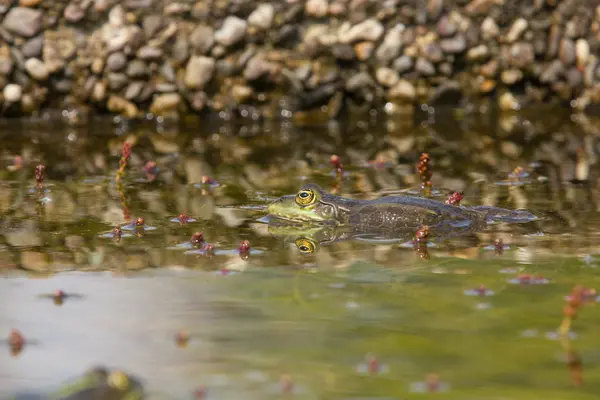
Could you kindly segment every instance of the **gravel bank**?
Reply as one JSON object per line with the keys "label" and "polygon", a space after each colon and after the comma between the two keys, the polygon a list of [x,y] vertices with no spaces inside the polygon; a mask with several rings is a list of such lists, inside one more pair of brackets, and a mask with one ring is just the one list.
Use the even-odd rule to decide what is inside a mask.
{"label": "gravel bank", "polygon": [[0,101],[4,116],[28,115],[46,108],[81,109],[119,114],[131,118],[178,113],[211,111],[269,116],[293,111],[326,110],[331,117],[349,110],[375,108],[390,104],[409,108],[424,102],[434,106],[492,99],[504,110],[517,110],[529,104],[559,100],[579,110],[596,113],[600,107],[600,0],[305,0],[252,1],[246,0],[165,1],[161,0],[0,0]]}

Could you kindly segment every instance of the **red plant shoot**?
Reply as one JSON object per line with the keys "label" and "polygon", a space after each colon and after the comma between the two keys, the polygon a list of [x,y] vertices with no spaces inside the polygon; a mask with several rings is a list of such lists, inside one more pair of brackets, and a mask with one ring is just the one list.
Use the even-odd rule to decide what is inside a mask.
{"label": "red plant shoot", "polygon": [[250,250],[251,246],[249,241],[247,240],[242,240],[238,249],[240,256],[243,260],[247,260],[249,258],[250,254]]}
{"label": "red plant shoot", "polygon": [[457,206],[459,206],[461,201],[464,197],[464,193],[462,192],[453,192],[448,198],[446,201],[446,204]]}
{"label": "red plant shoot", "polygon": [[117,173],[116,180],[118,182],[120,182],[125,172],[125,169],[127,165],[127,163],[132,153],[132,147],[130,143],[128,142],[124,142],[122,149],[122,155],[119,164],[119,169]]}
{"label": "red plant shoot", "polygon": [[25,338],[20,331],[16,329],[12,329],[9,335],[8,339],[8,343],[11,350],[12,355],[15,356],[19,354],[22,350],[26,342]]}
{"label": "red plant shoot", "polygon": [[192,236],[190,240],[191,243],[196,246],[204,244],[205,241],[202,232],[195,232]]}
{"label": "red plant shoot", "polygon": [[190,218],[187,214],[183,213],[182,213],[178,215],[178,220],[181,226],[187,224],[190,219]]}
{"label": "red plant shoot", "polygon": [[122,229],[118,226],[113,229],[113,237],[114,237],[116,241],[120,241],[122,236]]}
{"label": "red plant shoot", "polygon": [[343,175],[344,170],[343,165],[339,156],[335,154],[334,154],[330,156],[330,161],[332,165],[337,176],[340,177]]}
{"label": "red plant shoot", "polygon": [[429,235],[430,231],[428,226],[423,226],[416,232],[414,241],[416,254],[425,259],[430,259],[429,253],[427,248]]}
{"label": "red plant shoot", "polygon": [[417,167],[419,174],[421,182],[421,188],[424,192],[425,196],[429,197],[431,195],[431,191],[432,185],[431,180],[432,174],[430,162],[430,157],[428,153],[422,153],[419,160]]}

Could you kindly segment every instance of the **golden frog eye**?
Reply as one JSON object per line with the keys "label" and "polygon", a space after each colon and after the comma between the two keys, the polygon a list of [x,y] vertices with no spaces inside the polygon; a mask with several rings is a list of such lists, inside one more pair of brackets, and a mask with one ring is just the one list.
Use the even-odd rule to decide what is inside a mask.
{"label": "golden frog eye", "polygon": [[307,189],[305,190],[301,190],[296,196],[296,201],[299,205],[304,206],[310,205],[310,204],[314,202],[315,198],[315,194],[313,190]]}
{"label": "golden frog eye", "polygon": [[304,254],[310,254],[314,252],[315,250],[315,244],[311,240],[303,238],[299,239],[297,239],[295,243],[300,252]]}

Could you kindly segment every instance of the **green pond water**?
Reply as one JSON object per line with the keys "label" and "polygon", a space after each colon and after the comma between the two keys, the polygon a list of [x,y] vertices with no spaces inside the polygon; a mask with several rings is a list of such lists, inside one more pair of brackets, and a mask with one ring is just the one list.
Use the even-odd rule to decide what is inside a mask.
{"label": "green pond water", "polygon": [[[556,338],[568,294],[576,284],[600,289],[600,226],[596,161],[599,123],[554,113],[511,116],[425,119],[372,115],[368,118],[308,123],[296,120],[224,120],[217,118],[185,118],[178,123],[149,121],[135,124],[101,117],[75,126],[52,114],[30,120],[0,120],[0,336],[17,328],[29,341],[16,356],[4,340],[0,353],[0,399],[18,393],[45,393],[97,364],[121,369],[140,378],[150,399],[192,399],[194,391],[204,387],[206,399],[597,399],[600,392],[600,313],[594,297],[580,310],[569,340]],[[394,193],[420,193],[416,164],[424,150],[432,155],[434,197],[444,201],[452,190],[464,190],[463,204],[525,208],[541,216],[537,221],[517,225],[497,224],[482,232],[436,244],[428,248],[429,258],[422,257],[406,242],[339,241],[317,244],[313,254],[301,253],[295,242],[312,232],[287,232],[283,236],[262,220],[265,205],[281,195],[295,193],[304,182],[316,182],[329,191],[354,198],[372,198]],[[134,144],[121,187],[114,182],[124,140]],[[110,233],[115,226],[125,226],[142,216],[147,230],[127,231],[118,242]],[[214,256],[204,254],[187,243],[196,231],[214,246]],[[343,177],[336,176],[328,158],[339,154],[344,167]],[[33,168],[42,162],[47,168],[42,186],[37,188]],[[71,295],[59,307],[48,296],[60,289]],[[183,329],[191,334],[187,346],[178,346],[174,336]],[[250,240],[250,257],[238,254],[241,240]],[[195,220],[182,225],[175,219],[183,212]],[[530,285],[518,274],[533,274],[539,281]],[[146,162],[155,161],[159,170],[144,173]],[[201,184],[203,175],[213,178],[219,185]],[[525,171],[515,180],[508,177],[519,166]],[[493,249],[496,239],[503,240],[503,251]],[[486,295],[470,295],[482,284]]]}

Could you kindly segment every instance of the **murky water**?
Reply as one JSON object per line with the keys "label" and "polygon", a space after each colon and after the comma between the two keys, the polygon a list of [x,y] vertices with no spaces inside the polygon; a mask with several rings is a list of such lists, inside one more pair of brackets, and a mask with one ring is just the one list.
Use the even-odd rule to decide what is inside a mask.
{"label": "murky water", "polygon": [[[593,295],[573,323],[571,340],[556,337],[568,295],[576,284],[600,288],[600,267],[597,169],[598,123],[554,114],[535,120],[525,114],[494,119],[481,118],[408,120],[402,117],[305,124],[292,120],[233,122],[191,118],[181,122],[130,124],[100,118],[80,127],[52,119],[1,122],[0,221],[0,333],[18,328],[30,342],[15,356],[6,345],[0,356],[0,395],[50,390],[93,365],[102,364],[129,372],[141,378],[151,399],[188,399],[202,387],[209,399],[257,399],[289,397],[305,399],[427,398],[429,392],[442,392],[445,399],[593,399],[600,391],[599,312]],[[434,197],[444,201],[452,190],[464,190],[463,204],[529,209],[541,219],[518,225],[496,224],[485,231],[436,243],[428,249],[429,259],[423,258],[406,240],[374,243],[368,240],[335,240],[335,232],[279,229],[262,221],[265,204],[281,195],[295,193],[304,182],[315,182],[334,193],[357,198],[372,198],[391,193],[420,192],[415,166],[423,150],[432,154]],[[121,186],[114,182],[124,140],[134,144]],[[189,243],[196,231],[215,249],[212,255]],[[345,173],[337,175],[329,160],[332,154],[339,154]],[[38,188],[33,170],[40,162],[46,166],[45,178]],[[56,306],[50,295],[60,289],[73,296]],[[136,217],[143,217],[146,230],[126,230]],[[179,346],[175,338],[182,330],[190,333],[188,346]],[[310,240],[315,252],[301,251],[298,240]],[[238,250],[241,240],[250,240],[249,256]],[[113,227],[123,226],[121,241],[113,239]],[[182,225],[177,218],[182,212],[195,220]]]}

